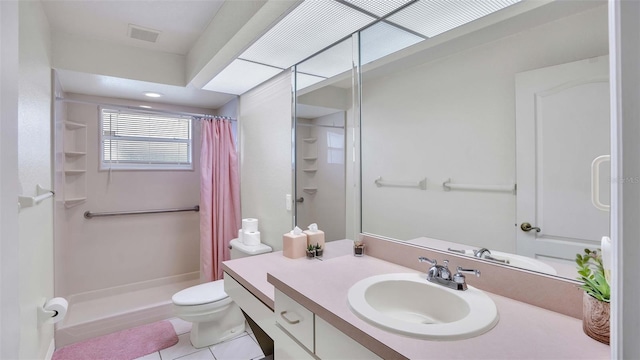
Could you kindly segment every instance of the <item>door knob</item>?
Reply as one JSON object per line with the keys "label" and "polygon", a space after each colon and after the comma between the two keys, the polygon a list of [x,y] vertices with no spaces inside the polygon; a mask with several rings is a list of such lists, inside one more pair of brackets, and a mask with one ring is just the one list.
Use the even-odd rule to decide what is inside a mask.
{"label": "door knob", "polygon": [[523,222],[520,227],[522,231],[528,232],[532,230],[536,230],[534,231],[539,232],[542,230],[538,227],[533,227],[530,223],[526,222]]}
{"label": "door knob", "polygon": [[301,198],[297,198],[296,201],[297,202],[299,203],[303,203],[304,201],[304,197],[299,197]]}

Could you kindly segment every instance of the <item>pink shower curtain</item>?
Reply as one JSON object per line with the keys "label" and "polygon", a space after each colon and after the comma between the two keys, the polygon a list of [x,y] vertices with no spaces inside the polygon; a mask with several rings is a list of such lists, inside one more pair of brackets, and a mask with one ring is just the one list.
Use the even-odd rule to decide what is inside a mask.
{"label": "pink shower curtain", "polygon": [[201,119],[201,154],[200,161],[201,175],[200,198],[200,237],[201,275],[207,282],[223,278],[222,261],[230,259],[229,241],[236,237],[241,224],[240,213],[240,197],[237,156],[234,144],[230,121],[218,119]]}

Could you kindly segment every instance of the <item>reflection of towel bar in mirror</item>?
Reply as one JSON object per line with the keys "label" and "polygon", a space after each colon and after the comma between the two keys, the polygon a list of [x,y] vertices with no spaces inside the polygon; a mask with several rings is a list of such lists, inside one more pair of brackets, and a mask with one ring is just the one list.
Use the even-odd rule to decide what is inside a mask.
{"label": "reflection of towel bar in mirror", "polygon": [[416,182],[405,182],[387,181],[382,179],[382,177],[378,177],[374,182],[379,187],[387,186],[388,187],[408,187],[412,188],[413,187],[418,188],[422,190],[426,190],[427,186],[427,177],[421,180]]}
{"label": "reflection of towel bar in mirror", "polygon": [[34,206],[38,204],[44,200],[50,197],[54,196],[54,192],[50,190],[46,189],[42,187],[38,184],[36,187],[36,196],[18,196],[18,201],[20,208],[24,208]]}
{"label": "reflection of towel bar in mirror", "polygon": [[517,186],[516,184],[510,185],[489,185],[467,184],[452,184],[450,178],[448,178],[443,181],[442,186],[444,191],[457,190],[487,191],[496,192],[512,192],[515,196]]}

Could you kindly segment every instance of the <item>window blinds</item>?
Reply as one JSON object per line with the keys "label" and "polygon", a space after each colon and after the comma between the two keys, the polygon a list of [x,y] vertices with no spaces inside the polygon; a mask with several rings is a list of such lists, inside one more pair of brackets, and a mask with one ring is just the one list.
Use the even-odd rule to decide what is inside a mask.
{"label": "window blinds", "polygon": [[191,168],[191,143],[192,137],[191,118],[133,111],[129,110],[101,109],[102,164],[104,168],[136,168],[140,169],[151,168],[157,168],[178,169]]}

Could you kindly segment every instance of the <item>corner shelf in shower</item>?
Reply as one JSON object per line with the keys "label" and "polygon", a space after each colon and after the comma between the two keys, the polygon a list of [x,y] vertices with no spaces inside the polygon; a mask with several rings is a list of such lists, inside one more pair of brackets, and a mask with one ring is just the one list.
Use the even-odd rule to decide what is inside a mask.
{"label": "corner shelf in shower", "polygon": [[80,204],[85,202],[88,199],[85,197],[81,197],[83,198],[68,198],[64,200],[64,204],[66,208],[69,208]]}
{"label": "corner shelf in shower", "polygon": [[69,130],[75,130],[79,129],[86,128],[86,124],[79,123],[70,121],[65,121],[65,127]]}
{"label": "corner shelf in shower", "polygon": [[317,160],[317,156],[315,157],[303,157],[303,160],[314,161],[312,160]]}
{"label": "corner shelf in shower", "polygon": [[66,175],[80,175],[86,173],[86,170],[66,170],[64,171]]}
{"label": "corner shelf in shower", "polygon": [[318,138],[304,138],[303,141],[307,143],[315,143],[317,139]]}
{"label": "corner shelf in shower", "polygon": [[[58,146],[62,149],[63,157],[55,165],[62,168],[63,180],[61,199],[67,208],[81,204],[87,200],[87,132],[88,128],[87,124],[79,121],[72,121],[62,118],[68,114],[65,114],[56,120],[65,126],[56,137],[55,141],[62,143]],[[70,111],[71,104],[68,104],[66,111]]]}
{"label": "corner shelf in shower", "polygon": [[307,169],[303,169],[304,172],[313,173],[313,172],[317,172],[318,169],[316,168],[311,168]]}
{"label": "corner shelf in shower", "polygon": [[317,192],[317,188],[315,187],[304,187],[303,190],[306,193],[311,194],[315,194]]}
{"label": "corner shelf in shower", "polygon": [[86,154],[86,152],[74,151],[66,151],[64,152],[65,156],[72,157],[78,157],[85,156]]}

